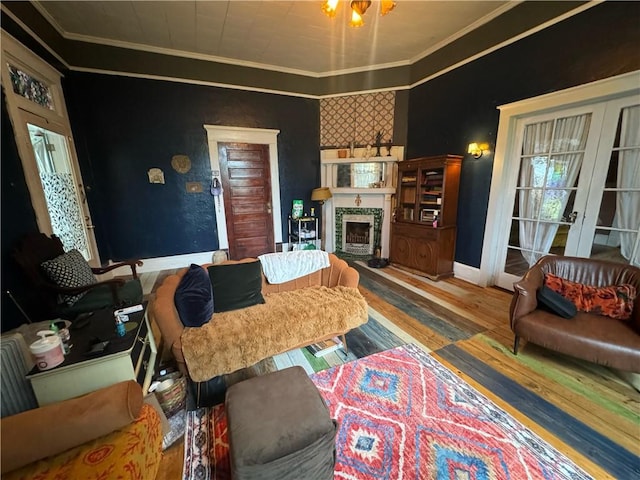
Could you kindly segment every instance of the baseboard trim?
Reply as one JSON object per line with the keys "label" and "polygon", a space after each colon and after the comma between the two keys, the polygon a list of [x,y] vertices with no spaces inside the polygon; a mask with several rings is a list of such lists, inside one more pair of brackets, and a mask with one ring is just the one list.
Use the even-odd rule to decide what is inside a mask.
{"label": "baseboard trim", "polygon": [[454,262],[454,274],[455,278],[458,278],[473,284],[485,287],[483,277],[479,268],[473,267],[465,264]]}
{"label": "baseboard trim", "polygon": [[138,267],[137,270],[140,273],[146,273],[187,267],[192,263],[199,265],[212,262],[214,251],[208,251],[189,254],[142,259],[143,263],[143,267]]}

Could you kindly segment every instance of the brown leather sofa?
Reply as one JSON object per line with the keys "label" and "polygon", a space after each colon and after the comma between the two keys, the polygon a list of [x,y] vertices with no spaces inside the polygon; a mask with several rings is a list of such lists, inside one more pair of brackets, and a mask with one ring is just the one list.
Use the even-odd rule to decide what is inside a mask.
{"label": "brown leather sofa", "polygon": [[[516,282],[510,310],[510,326],[515,335],[513,354],[517,354],[520,338],[549,349],[609,367],[631,372],[640,372],[640,269],[629,265],[576,257],[546,256],[533,265],[520,281]],[[622,321],[595,314],[580,312],[574,317],[570,319],[563,318],[539,307],[535,293],[543,285],[545,273],[550,273],[571,281],[598,287],[626,284],[634,285],[638,293],[634,305],[632,316],[628,321]]]}

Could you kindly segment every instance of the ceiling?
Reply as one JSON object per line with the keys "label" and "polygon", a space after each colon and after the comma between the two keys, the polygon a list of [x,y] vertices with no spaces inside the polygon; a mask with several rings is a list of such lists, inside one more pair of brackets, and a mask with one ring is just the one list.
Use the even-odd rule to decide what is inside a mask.
{"label": "ceiling", "polygon": [[374,1],[364,17],[365,25],[359,28],[348,27],[348,1],[341,0],[336,18],[329,18],[321,10],[322,1],[268,1],[221,0],[217,1],[44,1],[32,2],[65,39],[74,40],[226,63],[245,65],[317,77],[411,64],[475,29],[520,3],[516,1],[435,1],[397,0],[397,7],[385,17],[379,15],[379,1]]}

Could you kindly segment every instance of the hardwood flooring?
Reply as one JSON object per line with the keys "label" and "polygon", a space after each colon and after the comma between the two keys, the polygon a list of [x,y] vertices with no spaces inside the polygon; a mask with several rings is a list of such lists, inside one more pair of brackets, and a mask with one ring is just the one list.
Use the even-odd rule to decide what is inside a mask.
{"label": "hardwood flooring", "polygon": [[[531,344],[525,344],[516,357],[511,351],[513,339],[508,316],[511,293],[497,288],[482,288],[457,279],[434,282],[393,267],[371,269],[361,262],[350,262],[360,273],[360,290],[370,306],[370,320],[365,326],[348,333],[349,357],[333,354],[326,357],[327,366],[410,342],[431,353],[438,360],[579,465],[596,479],[640,477],[640,393],[614,372],[600,366],[551,352]],[[177,480],[181,478],[184,443],[180,441],[165,451],[157,480]],[[277,358],[262,362],[250,372],[239,372],[233,375],[231,382],[280,367]],[[152,297],[154,288],[168,272],[143,275],[144,290]]]}

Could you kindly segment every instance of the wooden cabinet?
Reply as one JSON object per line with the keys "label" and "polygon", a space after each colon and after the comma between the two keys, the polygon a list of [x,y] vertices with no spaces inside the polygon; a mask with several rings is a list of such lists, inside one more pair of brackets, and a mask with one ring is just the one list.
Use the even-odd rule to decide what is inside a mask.
{"label": "wooden cabinet", "polygon": [[460,172],[462,156],[453,155],[442,155],[402,161],[398,165],[398,181],[395,202],[394,216],[391,227],[390,262],[435,280],[452,276],[456,234],[456,222]]}

